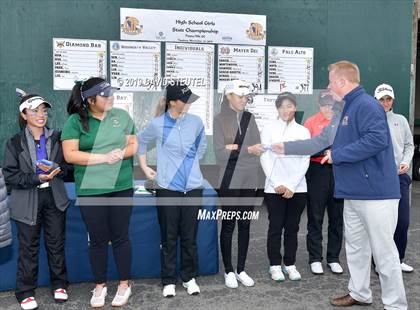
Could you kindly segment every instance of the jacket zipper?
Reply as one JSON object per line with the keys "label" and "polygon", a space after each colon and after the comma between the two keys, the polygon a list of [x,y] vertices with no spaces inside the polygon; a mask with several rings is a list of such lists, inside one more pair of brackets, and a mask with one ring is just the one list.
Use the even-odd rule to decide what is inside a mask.
{"label": "jacket zipper", "polygon": [[363,164],[362,164],[364,172],[364,177],[365,177],[370,188],[373,190],[373,188],[370,181],[368,172],[366,166]]}
{"label": "jacket zipper", "polygon": [[242,132],[240,124],[239,115],[239,113],[236,113],[237,124],[238,125],[239,133],[242,137]]}
{"label": "jacket zipper", "polygon": [[286,121],[286,124],[283,131],[282,136],[284,136],[289,125]]}
{"label": "jacket zipper", "polygon": [[[181,119],[178,119],[177,122],[177,126],[179,134],[180,144],[180,151],[181,159],[182,159],[184,154],[183,153],[183,144],[181,132]],[[181,164],[184,172],[184,179],[185,177],[184,184],[184,194],[186,194],[187,183],[187,179],[186,175],[185,166],[182,160]]]}
{"label": "jacket zipper", "polygon": [[[275,165],[279,157],[280,156],[276,156],[274,160],[270,174],[271,175],[267,178],[271,181],[272,175],[274,171]],[[286,122],[286,126],[285,124],[282,134],[283,138],[285,134],[288,126],[290,125]]]}

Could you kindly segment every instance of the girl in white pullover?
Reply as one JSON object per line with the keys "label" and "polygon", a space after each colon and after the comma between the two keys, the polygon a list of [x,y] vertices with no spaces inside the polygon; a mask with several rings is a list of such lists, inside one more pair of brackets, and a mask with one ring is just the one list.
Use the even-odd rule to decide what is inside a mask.
{"label": "girl in white pullover", "polygon": [[[300,218],[306,204],[306,196],[307,188],[305,175],[309,165],[309,156],[298,156],[276,155],[270,150],[270,146],[275,143],[299,140],[310,139],[310,132],[303,126],[297,124],[295,120],[296,104],[296,98],[293,94],[285,92],[279,95],[275,103],[279,114],[278,119],[265,126],[261,135],[261,142],[267,151],[261,156],[261,163],[266,176],[265,189],[265,199],[269,216],[269,225],[267,241],[267,250],[270,263],[270,270],[271,278],[276,281],[284,281],[284,273],[288,275],[290,280],[300,280],[301,277],[295,266],[297,246],[297,235],[299,228]],[[284,257],[280,252],[282,235],[284,235]],[[283,269],[280,267],[284,263]]]}

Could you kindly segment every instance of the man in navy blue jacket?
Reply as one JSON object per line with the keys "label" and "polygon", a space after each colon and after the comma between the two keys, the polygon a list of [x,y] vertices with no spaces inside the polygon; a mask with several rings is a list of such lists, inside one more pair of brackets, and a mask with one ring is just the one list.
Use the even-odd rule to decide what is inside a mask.
{"label": "man in navy blue jacket", "polygon": [[324,129],[320,136],[307,140],[273,145],[273,151],[290,155],[309,155],[320,151],[332,144],[331,150],[322,161],[332,163],[335,180],[335,190],[334,197],[344,199],[345,246],[350,277],[347,295],[330,300],[334,306],[368,305],[373,302],[370,287],[371,256],[373,255],[378,269],[382,292],[382,300],[385,309],[408,309],[398,252],[393,239],[398,217],[398,204],[400,196],[399,183],[389,128],[384,110],[374,98],[368,95],[360,84],[360,75],[358,66],[345,60],[329,65],[329,82],[328,89],[337,101],[345,100],[342,114],[336,114],[330,125]]}
{"label": "man in navy blue jacket", "polygon": [[370,304],[372,300],[372,293],[370,289],[370,258],[372,253],[378,269],[382,292],[382,299],[385,309],[407,309],[407,304],[399,259],[399,255],[393,239],[398,217],[398,204],[400,196],[398,173],[394,158],[391,138],[386,116],[382,108],[376,100],[372,97],[359,85],[360,79],[359,69],[356,65],[346,61],[342,61],[329,66],[329,90],[336,99],[345,101],[344,107],[331,150],[323,160],[333,164],[335,179],[335,198],[344,198],[344,217],[347,261],[350,273],[349,294],[332,300],[331,303],[336,306],[347,306],[355,304]]}

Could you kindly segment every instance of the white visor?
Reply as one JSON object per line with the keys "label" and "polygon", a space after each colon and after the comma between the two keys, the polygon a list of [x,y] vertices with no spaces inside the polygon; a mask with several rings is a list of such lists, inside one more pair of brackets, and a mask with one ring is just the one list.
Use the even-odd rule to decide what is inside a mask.
{"label": "white visor", "polygon": [[47,107],[51,108],[51,104],[46,101],[45,100],[45,99],[39,96],[35,96],[37,97],[32,97],[26,100],[22,103],[20,104],[19,108],[20,112],[23,112],[26,108],[31,110],[36,108],[40,105],[44,103]]}
{"label": "white visor", "polygon": [[225,87],[224,92],[225,95],[232,94],[232,93],[237,95],[240,96],[250,95],[252,92],[251,87],[252,89],[251,84],[241,80],[234,80],[228,82]]}

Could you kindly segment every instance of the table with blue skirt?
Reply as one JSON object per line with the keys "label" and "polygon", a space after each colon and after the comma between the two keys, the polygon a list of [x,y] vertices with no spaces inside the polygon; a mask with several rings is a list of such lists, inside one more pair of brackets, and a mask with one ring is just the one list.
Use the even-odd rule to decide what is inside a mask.
{"label": "table with blue skirt", "polygon": [[[133,211],[129,230],[132,247],[132,278],[154,278],[160,276],[160,231],[157,216],[157,210],[154,202],[156,198],[152,194],[135,194],[133,204]],[[90,266],[88,254],[88,235],[78,207],[76,203],[75,183],[66,183],[66,188],[72,203],[67,210],[66,229],[66,244],[65,249],[68,278],[71,283],[78,282],[92,281],[93,277]],[[219,269],[217,220],[200,220],[197,239],[200,275],[209,275],[218,273]],[[11,246],[0,248],[0,291],[14,289],[15,285],[18,253],[17,228],[12,220],[13,241]],[[49,274],[46,253],[42,235],[41,238],[39,265],[38,286],[49,285]],[[205,181],[203,195],[203,208],[207,211],[215,211],[217,207],[217,194],[207,181]],[[108,279],[113,280],[118,278],[115,264],[112,258],[112,249],[109,245],[108,274]],[[136,186],[142,186],[144,181],[136,181]],[[180,265],[180,253],[178,249],[178,270]]]}

